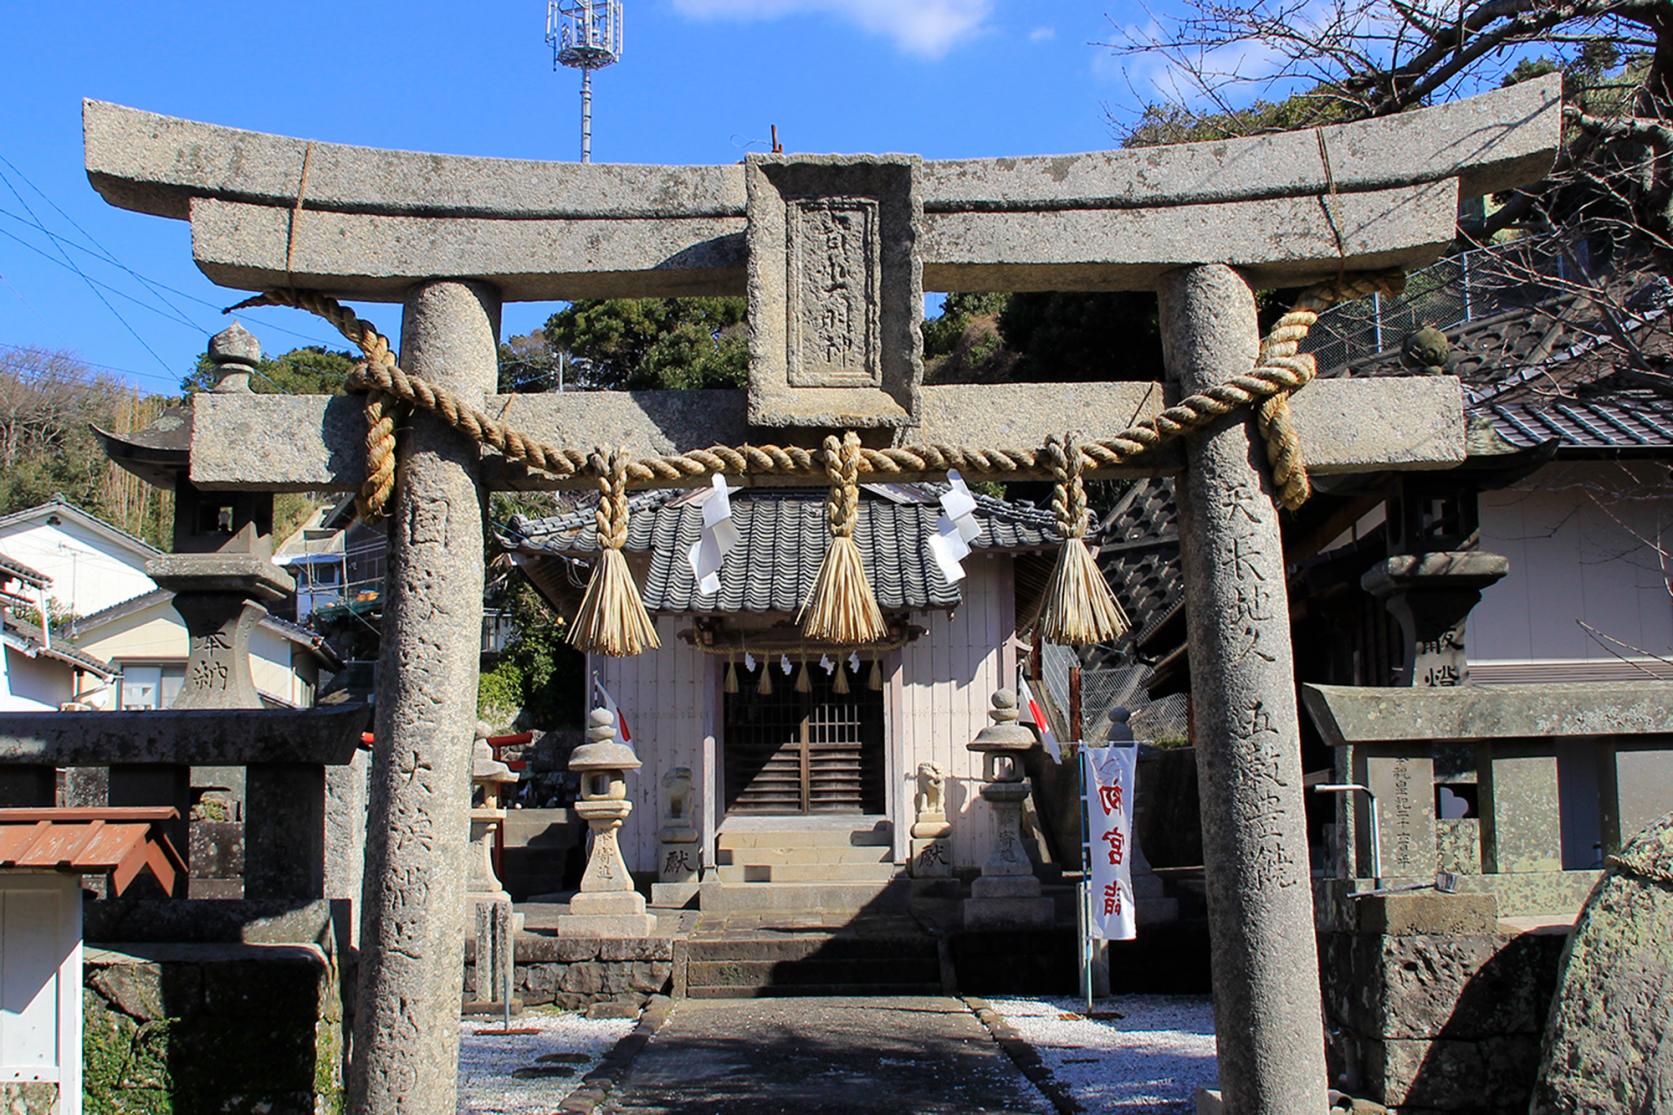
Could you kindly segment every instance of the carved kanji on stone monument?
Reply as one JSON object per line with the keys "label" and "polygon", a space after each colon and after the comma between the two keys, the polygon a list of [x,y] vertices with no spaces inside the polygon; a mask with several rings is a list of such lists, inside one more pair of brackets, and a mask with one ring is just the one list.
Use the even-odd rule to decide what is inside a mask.
{"label": "carved kanji on stone monument", "polygon": [[[213,281],[250,290],[289,288],[404,306],[401,367],[537,441],[578,451],[617,447],[632,460],[750,443],[806,446],[851,429],[876,446],[1033,447],[1075,431],[1094,444],[1179,398],[1248,373],[1258,362],[1254,288],[1296,287],[1361,271],[1422,265],[1453,241],[1460,198],[1509,189],[1547,171],[1560,135],[1560,78],[1551,77],[1449,105],[1366,122],[1224,142],[1071,156],[929,162],[902,156],[752,156],[742,168],[574,165],[375,151],[205,126],[90,101],[85,108],[88,176],[113,205],[191,221],[194,258]],[[1218,1015],[1219,1070],[1228,1108],[1242,1115],[1284,1115],[1325,1109],[1325,1075],[1282,550],[1273,493],[1247,408],[1137,458],[1089,464],[1085,477],[1183,471],[1180,500]],[[453,1112],[463,947],[463,849],[481,617],[483,516],[488,488],[590,487],[598,478],[576,470],[548,475],[483,449],[427,413],[414,413],[403,431],[392,506],[390,575],[377,705],[377,745],[351,1093],[359,1112]],[[665,391],[492,396],[501,301],[749,294],[752,365],[749,391]],[[1168,382],[922,386],[919,322],[923,291],[1158,290]],[[221,393],[194,396],[190,477],[202,489],[354,490],[367,478],[362,400]],[[1464,458],[1462,399],[1455,379],[1321,380],[1293,395],[1293,424],[1313,474],[1444,467]],[[1039,457],[1020,454],[982,479],[1041,479]],[[924,455],[890,479],[940,478],[945,469]],[[651,483],[705,484],[709,477],[672,470]]]}

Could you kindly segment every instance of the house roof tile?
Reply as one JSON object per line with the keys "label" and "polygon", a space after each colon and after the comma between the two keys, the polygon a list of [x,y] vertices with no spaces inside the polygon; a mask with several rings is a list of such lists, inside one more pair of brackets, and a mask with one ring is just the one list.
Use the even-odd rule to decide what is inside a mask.
{"label": "house roof tile", "polygon": [[[828,540],[823,491],[743,489],[732,494],[733,520],[740,533],[739,546],[722,566],[720,591],[712,596],[699,593],[685,554],[701,537],[703,492],[652,491],[631,498],[627,550],[649,553],[649,567],[641,589],[648,610],[682,612],[795,612],[804,600],[818,571]],[[948,584],[926,551],[926,541],[936,533],[942,485],[866,485],[855,534],[880,606],[887,608],[947,608],[961,603],[959,586]],[[500,531],[501,543],[511,552],[524,555],[587,557],[598,550],[592,509],[541,520],[515,518]],[[1029,551],[1057,544],[1050,512],[978,494],[976,516],[981,531],[972,548],[996,551]]]}

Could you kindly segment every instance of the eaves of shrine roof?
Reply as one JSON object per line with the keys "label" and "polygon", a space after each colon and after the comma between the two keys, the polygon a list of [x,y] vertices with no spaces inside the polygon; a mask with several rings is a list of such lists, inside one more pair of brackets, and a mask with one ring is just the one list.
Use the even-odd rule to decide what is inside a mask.
{"label": "eaves of shrine roof", "polygon": [[[670,612],[795,612],[807,595],[828,544],[824,491],[740,490],[732,494],[732,517],[741,539],[722,567],[720,592],[710,596],[699,593],[685,554],[702,534],[702,504],[709,490],[692,493],[660,489],[631,497],[627,551],[648,555],[640,589],[648,610]],[[936,531],[942,485],[865,485],[855,536],[882,608],[928,609],[956,607],[962,600],[959,586],[947,583],[925,546]],[[501,546],[524,561],[558,557],[587,560],[599,552],[592,509],[546,519],[515,518],[498,530]],[[975,516],[981,532],[971,545],[976,551],[1025,553],[1054,547],[1058,542],[1050,512],[978,494]]]}
{"label": "eaves of shrine roof", "polygon": [[1175,483],[1172,477],[1148,477],[1133,484],[1102,521],[1096,561],[1130,620],[1130,629],[1114,649],[1142,646],[1154,631],[1165,623],[1183,597],[1184,589],[1179,559],[1178,518]]}
{"label": "eaves of shrine roof", "polygon": [[1471,413],[1489,416],[1498,435],[1518,449],[1555,444],[1558,456],[1573,457],[1603,453],[1614,457],[1625,454],[1663,457],[1673,453],[1673,397],[1646,392],[1620,391],[1594,397],[1516,401],[1472,406]]}

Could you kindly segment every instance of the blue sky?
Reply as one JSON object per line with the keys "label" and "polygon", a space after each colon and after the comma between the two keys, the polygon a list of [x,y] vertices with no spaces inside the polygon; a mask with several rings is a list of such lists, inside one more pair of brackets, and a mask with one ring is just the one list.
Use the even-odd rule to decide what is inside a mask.
{"label": "blue sky", "polygon": [[[153,1],[142,4],[13,3],[2,5],[9,61],[0,74],[0,345],[66,349],[151,391],[173,390],[223,320],[216,309],[243,296],[208,283],[192,264],[186,223],[114,210],[93,192],[82,169],[80,101],[85,96],[215,123],[339,142],[459,153],[568,160],[578,157],[578,75],[551,71],[542,1],[220,4]],[[765,145],[773,123],[789,151],[911,151],[933,158],[1080,151],[1116,146],[1105,111],[1130,112],[1139,102],[1119,60],[1101,46],[1145,14],[1132,0],[626,0],[625,59],[596,78],[594,159],[603,162],[730,163]],[[334,336],[294,310],[265,309],[245,319],[270,353]],[[506,310],[506,334],[535,328],[553,306],[513,305]],[[375,306],[366,313],[391,335],[400,324],[396,306]],[[91,288],[64,257],[105,287]]]}

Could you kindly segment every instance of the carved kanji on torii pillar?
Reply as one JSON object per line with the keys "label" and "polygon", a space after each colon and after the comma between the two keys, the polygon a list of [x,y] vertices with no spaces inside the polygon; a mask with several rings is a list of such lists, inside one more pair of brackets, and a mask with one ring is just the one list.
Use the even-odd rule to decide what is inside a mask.
{"label": "carved kanji on torii pillar", "polygon": [[[403,303],[401,367],[540,442],[584,452],[602,446],[645,458],[748,443],[806,447],[850,429],[868,446],[1034,447],[1074,430],[1094,442],[1182,397],[1248,372],[1258,359],[1253,287],[1294,287],[1355,272],[1422,265],[1453,241],[1459,200],[1535,180],[1548,169],[1560,135],[1560,81],[1552,78],[1400,117],[1244,140],[1072,156],[931,162],[901,156],[751,156],[743,166],[685,167],[537,163],[367,150],[212,127],[89,101],[85,113],[88,175],[111,204],[191,221],[194,258],[212,280],[236,289],[294,288],[363,301]],[[1183,439],[1087,476],[1183,471],[1181,548],[1189,592],[1222,1087],[1238,1115],[1324,1111],[1325,1081],[1283,559],[1272,489],[1247,409]],[[452,1112],[462,958],[464,841],[480,615],[484,500],[488,489],[591,486],[592,474],[547,475],[506,459],[417,412],[400,441],[378,715],[374,796],[351,1094],[357,1110]],[[492,395],[501,301],[749,294],[752,373],[747,391]],[[923,291],[1159,291],[1168,381],[924,386],[919,329]],[[365,416],[359,399],[204,393],[194,397],[190,479],[203,490],[348,490],[365,480]],[[1317,474],[1446,467],[1464,458],[1462,398],[1454,379],[1318,381],[1295,394],[1292,417],[1310,469]],[[983,478],[1039,478],[1037,458],[1021,454]],[[899,480],[939,474],[928,466],[892,473]],[[651,483],[707,483],[707,477],[668,475]]]}

